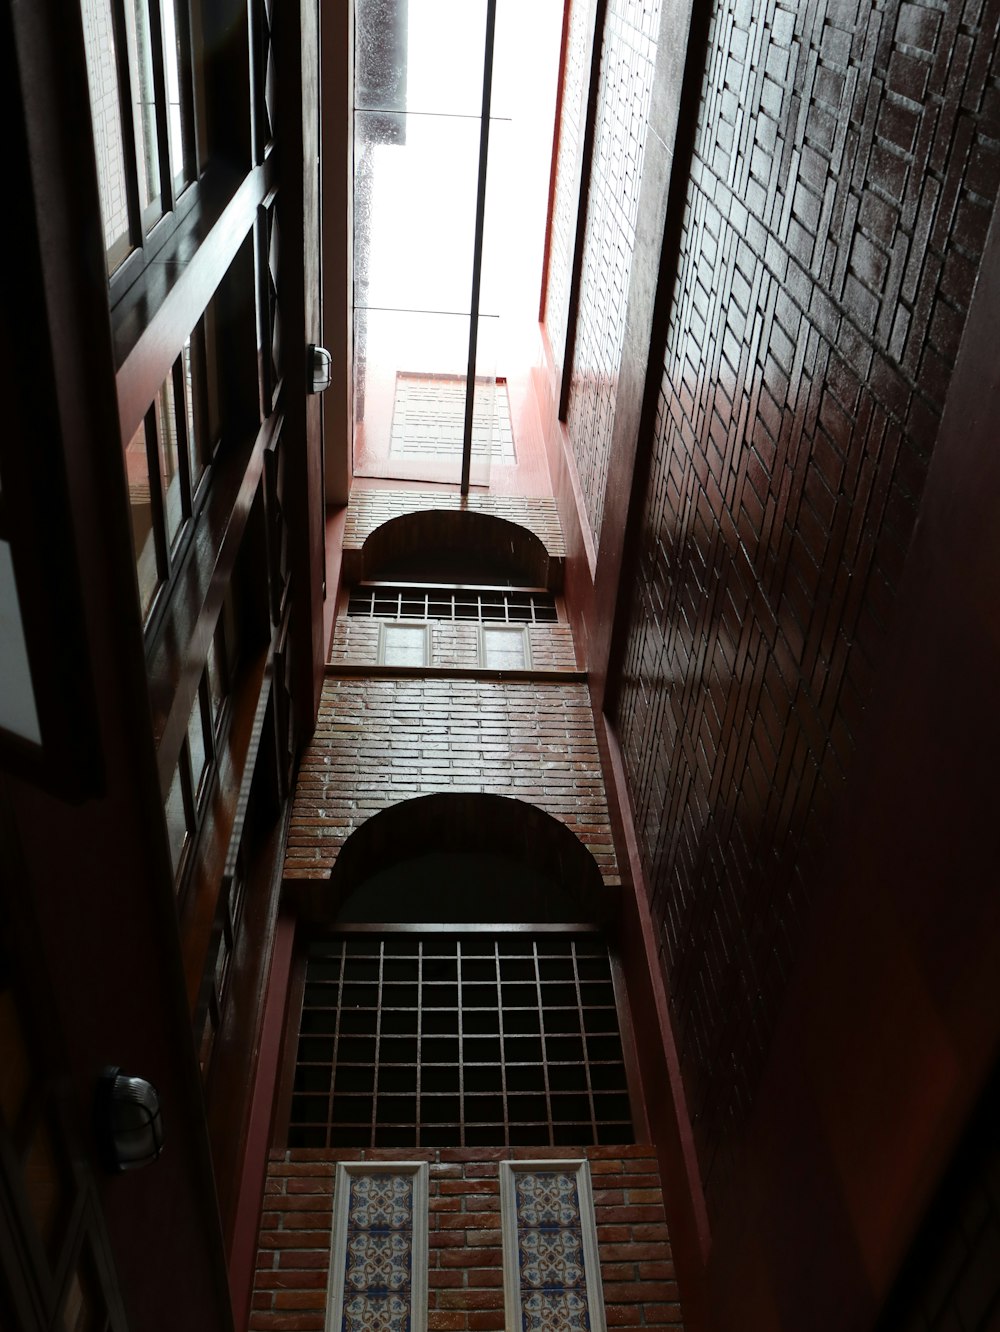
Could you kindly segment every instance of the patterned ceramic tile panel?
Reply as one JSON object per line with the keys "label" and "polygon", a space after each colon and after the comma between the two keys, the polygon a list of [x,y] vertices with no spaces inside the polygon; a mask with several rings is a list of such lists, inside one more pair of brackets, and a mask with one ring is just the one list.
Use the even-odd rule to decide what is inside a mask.
{"label": "patterned ceramic tile panel", "polygon": [[516,1273],[508,1272],[508,1301],[516,1295],[522,1332],[595,1332],[604,1325],[600,1295],[588,1281],[589,1268],[596,1265],[596,1240],[587,1177],[581,1165],[573,1162],[559,1168],[508,1169],[514,1224],[508,1222],[507,1243],[516,1235]]}
{"label": "patterned ceramic tile panel", "polygon": [[648,114],[656,56],[661,0],[610,0],[604,34],[593,157],[568,417],[568,427],[592,533],[597,541],[601,528],[626,314]]}
{"label": "patterned ceramic tile panel", "polygon": [[415,1254],[415,1202],[416,1176],[410,1171],[362,1173],[346,1171],[338,1188],[347,1188],[346,1223],[335,1240],[334,1262],[343,1274],[340,1320],[334,1323],[342,1332],[412,1332],[414,1327],[413,1310]]}

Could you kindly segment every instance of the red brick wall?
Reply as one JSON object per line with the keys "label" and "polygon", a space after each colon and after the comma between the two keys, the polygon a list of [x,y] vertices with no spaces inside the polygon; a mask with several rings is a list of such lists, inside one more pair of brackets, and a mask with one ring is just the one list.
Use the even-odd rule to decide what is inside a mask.
{"label": "red brick wall", "polygon": [[672,1013],[710,1208],[717,1217],[763,1072],[806,920],[823,883],[917,512],[1000,178],[999,6],[994,2],[930,4],[803,0],[783,6],[715,0],[664,360],[616,716],[671,996]]}
{"label": "red brick wall", "polygon": [[511,797],[533,804],[563,822],[592,853],[607,884],[618,883],[618,871],[587,688],[585,684],[515,683],[459,678],[427,678],[331,679],[325,681],[316,730],[301,765],[295,795],[285,863],[285,879],[327,878],[346,837],[374,814],[403,800],[439,792],[480,792]]}
{"label": "red brick wall", "polygon": [[581,1149],[457,1150],[329,1154],[315,1151],[274,1152],[269,1164],[250,1326],[252,1332],[322,1332],[327,1294],[336,1160],[427,1160],[430,1164],[429,1221],[429,1332],[491,1332],[504,1327],[502,1256],[499,1222],[499,1161],[585,1155],[590,1161],[607,1323],[610,1328],[668,1329],[683,1326],[655,1156],[647,1146]]}

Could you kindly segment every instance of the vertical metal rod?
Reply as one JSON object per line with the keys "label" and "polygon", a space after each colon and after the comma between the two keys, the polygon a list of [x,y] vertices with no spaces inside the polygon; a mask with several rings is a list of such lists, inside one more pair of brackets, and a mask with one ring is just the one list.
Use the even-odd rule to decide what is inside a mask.
{"label": "vertical metal rod", "polygon": [[479,315],[488,155],[496,12],[496,0],[487,0],[482,107],[477,196],[477,207],[474,246],[470,328],[462,464],[461,494],[468,494],[470,481]]}

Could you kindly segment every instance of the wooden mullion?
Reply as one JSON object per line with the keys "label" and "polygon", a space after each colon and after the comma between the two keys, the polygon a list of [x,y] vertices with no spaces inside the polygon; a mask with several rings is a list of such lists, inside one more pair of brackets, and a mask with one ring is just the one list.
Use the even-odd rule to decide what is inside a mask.
{"label": "wooden mullion", "polygon": [[304,1009],[304,998],[307,963],[306,949],[297,945],[292,964],[278,1078],[278,1092],[275,1105],[274,1142],[283,1144],[287,1142],[291,1117],[291,1107],[298,1056],[301,1020]]}

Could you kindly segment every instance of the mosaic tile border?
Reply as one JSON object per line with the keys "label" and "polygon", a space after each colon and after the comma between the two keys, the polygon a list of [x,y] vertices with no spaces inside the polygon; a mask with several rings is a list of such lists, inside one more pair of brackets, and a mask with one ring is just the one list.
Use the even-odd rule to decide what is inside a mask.
{"label": "mosaic tile border", "polygon": [[335,1179],[329,1286],[325,1325],[326,1332],[426,1332],[428,1303],[428,1166],[427,1162],[338,1162]]}
{"label": "mosaic tile border", "polygon": [[586,1159],[550,1160],[500,1162],[500,1187],[506,1332],[606,1332],[604,1306],[589,1164]]}

